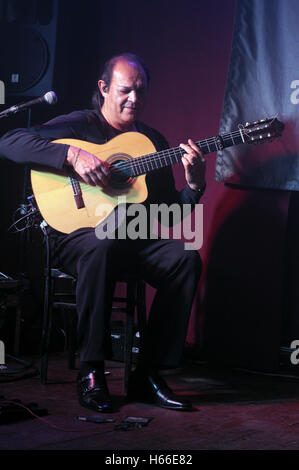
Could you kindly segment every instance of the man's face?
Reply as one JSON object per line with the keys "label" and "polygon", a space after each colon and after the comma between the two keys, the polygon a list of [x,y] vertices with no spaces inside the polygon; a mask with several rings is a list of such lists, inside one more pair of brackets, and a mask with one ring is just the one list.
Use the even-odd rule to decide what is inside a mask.
{"label": "man's face", "polygon": [[104,103],[102,107],[103,114],[109,123],[114,127],[120,130],[129,130],[133,123],[137,119],[144,107],[146,101],[147,91],[147,79],[142,67],[135,63],[123,60],[119,60],[114,67],[109,89],[105,88],[105,83],[101,80],[97,83],[104,98]]}

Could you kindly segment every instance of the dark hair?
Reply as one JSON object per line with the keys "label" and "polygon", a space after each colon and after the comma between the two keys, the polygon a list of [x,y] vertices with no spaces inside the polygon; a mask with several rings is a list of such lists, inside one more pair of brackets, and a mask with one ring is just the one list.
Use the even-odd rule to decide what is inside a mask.
{"label": "dark hair", "polygon": [[[102,72],[99,78],[104,81],[109,90],[114,68],[116,64],[119,60],[123,59],[127,61],[136,63],[141,66],[145,73],[147,80],[148,85],[150,78],[149,70],[145,61],[140,57],[135,54],[131,53],[121,53],[121,54],[114,56],[105,62]],[[94,93],[92,99],[92,104],[94,108],[98,108],[102,106],[104,99],[97,85],[97,88]]]}

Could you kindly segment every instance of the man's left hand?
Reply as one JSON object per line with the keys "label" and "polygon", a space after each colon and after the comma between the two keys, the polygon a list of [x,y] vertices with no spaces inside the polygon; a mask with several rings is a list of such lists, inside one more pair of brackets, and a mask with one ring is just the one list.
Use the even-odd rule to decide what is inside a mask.
{"label": "man's left hand", "polygon": [[205,179],[206,163],[203,154],[197,145],[190,139],[188,139],[188,144],[180,144],[180,146],[186,153],[182,157],[182,162],[184,166],[185,170],[185,174],[186,180],[191,189],[196,190],[200,190],[204,188],[206,183]]}

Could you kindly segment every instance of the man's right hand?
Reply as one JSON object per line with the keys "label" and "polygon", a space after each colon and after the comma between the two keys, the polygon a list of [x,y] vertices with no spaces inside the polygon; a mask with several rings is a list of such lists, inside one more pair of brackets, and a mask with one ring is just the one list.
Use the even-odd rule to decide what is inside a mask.
{"label": "man's right hand", "polygon": [[107,185],[109,178],[110,173],[109,166],[104,162],[100,160],[92,154],[82,149],[76,147],[70,146],[67,154],[66,163],[74,168],[74,169],[83,180],[85,182],[93,186],[97,185],[103,187]]}

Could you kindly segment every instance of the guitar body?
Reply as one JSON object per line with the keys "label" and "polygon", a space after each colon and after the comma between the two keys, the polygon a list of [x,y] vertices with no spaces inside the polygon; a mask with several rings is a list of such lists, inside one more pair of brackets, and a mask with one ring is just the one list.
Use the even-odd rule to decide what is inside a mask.
{"label": "guitar body", "polygon": [[[98,186],[92,186],[83,182],[70,166],[62,170],[49,170],[44,167],[31,171],[31,179],[33,192],[40,211],[46,222],[53,228],[66,234],[83,227],[95,227],[106,219],[119,203],[141,203],[147,199],[148,193],[145,181],[146,174],[162,167],[178,163],[185,151],[180,147],[167,149],[157,152],[152,142],[145,135],[135,132],[127,132],[116,137],[105,144],[100,145],[74,139],[61,139],[54,142],[73,146],[89,152],[110,165],[110,174],[109,185],[103,189]],[[258,144],[272,140],[281,135],[284,125],[275,118],[258,120],[252,124],[248,123],[236,131],[195,142],[204,154],[215,152],[224,148],[245,143]],[[119,200],[120,196],[126,199]]]}
{"label": "guitar body", "polygon": [[[91,186],[78,179],[77,184],[81,193],[81,203],[78,207],[74,193],[74,189],[67,169],[63,170],[50,170],[43,168],[31,171],[31,180],[33,192],[40,211],[46,222],[53,228],[64,233],[70,233],[77,229],[85,227],[95,227],[106,219],[118,204],[118,196],[125,196],[127,203],[140,203],[146,200],[148,193],[145,181],[145,175],[129,178],[122,182],[113,183],[104,189],[98,186]],[[155,152],[157,152],[152,142],[145,135],[135,132],[130,132],[119,135],[105,144],[100,145],[74,139],[61,139],[54,142],[73,146],[88,151],[101,160],[111,164],[128,161],[137,157]]]}

